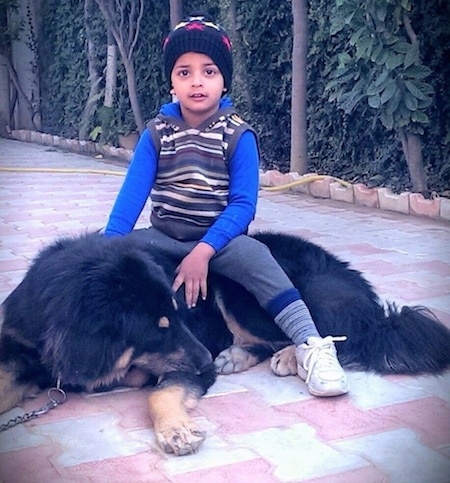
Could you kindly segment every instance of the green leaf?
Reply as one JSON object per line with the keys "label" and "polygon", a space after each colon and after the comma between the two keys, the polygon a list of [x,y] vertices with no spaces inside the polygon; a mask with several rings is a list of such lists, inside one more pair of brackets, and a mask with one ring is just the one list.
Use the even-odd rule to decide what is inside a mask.
{"label": "green leaf", "polygon": [[406,80],[405,79],[404,84],[405,86],[411,94],[413,94],[417,99],[422,100],[427,100],[429,96],[423,93],[421,89],[413,82]]}
{"label": "green leaf", "polygon": [[405,77],[406,76],[413,79],[421,80],[427,77],[431,74],[431,70],[427,67],[423,65],[412,65],[408,67],[404,70]]}
{"label": "green leaf", "polygon": [[380,119],[382,123],[386,129],[391,130],[393,129],[394,125],[394,119],[391,113],[386,110],[383,110],[380,115]]}
{"label": "green leaf", "polygon": [[419,100],[418,103],[418,109],[425,109],[432,105],[433,101],[432,97],[430,97],[426,100]]}
{"label": "green leaf", "polygon": [[376,59],[375,62],[377,65],[385,65],[387,59],[389,55],[389,50],[384,48]]}
{"label": "green leaf", "polygon": [[357,10],[354,10],[345,18],[344,23],[347,25],[349,25],[353,19],[355,15],[356,11]]}
{"label": "green leaf", "polygon": [[380,3],[376,8],[376,15],[379,21],[384,22],[386,18],[387,11],[386,10],[386,4]]}
{"label": "green leaf", "polygon": [[404,99],[405,105],[410,111],[416,111],[418,107],[418,102],[417,98],[408,92],[406,92],[405,95]]}
{"label": "green leaf", "polygon": [[403,128],[409,126],[411,121],[410,118],[411,117],[404,118],[406,117],[401,117],[397,120],[396,124],[397,128]]}
{"label": "green leaf", "polygon": [[411,46],[411,47],[407,52],[403,60],[403,64],[405,68],[407,68],[412,65],[414,64],[418,64],[420,59],[419,58],[419,53],[418,48],[414,47],[416,46]]}
{"label": "green leaf", "polygon": [[383,44],[380,42],[378,42],[373,49],[371,54],[370,56],[370,60],[373,62],[375,62],[378,57],[381,53],[383,49]]}
{"label": "green leaf", "polygon": [[412,45],[405,41],[399,40],[395,44],[394,43],[392,47],[395,52],[398,53],[406,54],[410,49]]}
{"label": "green leaf", "polygon": [[[383,75],[383,79],[381,83],[377,85],[377,82],[380,77],[376,79],[376,81],[369,85],[368,89],[367,90],[367,95],[370,96],[377,94],[380,94],[386,87],[391,79],[390,79]],[[388,70],[386,72],[389,74]]]}
{"label": "green leaf", "polygon": [[347,99],[339,105],[344,111],[346,114],[350,114],[353,110],[359,103],[364,96],[365,98],[365,93],[360,93],[356,95],[349,95]]}
{"label": "green leaf", "polygon": [[379,94],[374,94],[376,95],[370,96],[368,98],[368,103],[370,107],[377,109],[379,109],[379,108],[381,104],[381,98]]}
{"label": "green leaf", "polygon": [[381,104],[384,104],[390,100],[393,96],[397,88],[397,87],[396,83],[394,79],[390,79],[386,86],[381,95]]}
{"label": "green leaf", "polygon": [[356,49],[355,58],[357,59],[361,59],[369,50],[369,57],[372,50],[372,46],[374,42],[374,39],[369,37],[369,38],[366,37],[359,41],[356,45]]}
{"label": "green leaf", "polygon": [[352,58],[348,53],[344,52],[339,54],[338,55],[338,60],[340,65],[344,65],[349,63],[350,61],[351,63]]}
{"label": "green leaf", "polygon": [[333,21],[330,28],[330,34],[331,36],[335,35],[344,29],[344,24],[339,22]]}
{"label": "green leaf", "polygon": [[396,54],[390,51],[385,65],[389,70],[393,70],[403,63],[403,58],[404,56],[400,54]]}
{"label": "green leaf", "polygon": [[400,103],[401,97],[401,93],[400,89],[397,88],[395,91],[393,96],[389,100],[386,105],[385,109],[391,113],[394,114],[398,107]]}
{"label": "green leaf", "polygon": [[420,111],[414,111],[411,116],[411,119],[416,122],[422,123],[423,124],[427,124],[430,122],[428,117],[424,112]]}
{"label": "green leaf", "polygon": [[89,133],[89,137],[92,141],[96,141],[102,133],[102,128],[101,126],[97,126]]}
{"label": "green leaf", "polygon": [[380,94],[385,88],[385,84],[384,84],[377,86],[373,84],[370,84],[367,90],[367,94],[368,96],[372,96],[378,94]]}
{"label": "green leaf", "polygon": [[325,92],[334,88],[337,86],[342,84],[342,81],[339,79],[334,79],[332,80],[326,84],[324,90]]}
{"label": "green leaf", "polygon": [[349,41],[349,44],[353,46],[358,42],[361,36],[367,29],[365,26],[356,31],[351,37]]}
{"label": "green leaf", "polygon": [[412,10],[410,9],[412,9],[410,0],[401,0],[401,4],[402,8],[403,8],[409,12]]}
{"label": "green leaf", "polygon": [[374,82],[374,85],[378,86],[384,83],[388,77],[390,73],[387,69],[384,69]]}

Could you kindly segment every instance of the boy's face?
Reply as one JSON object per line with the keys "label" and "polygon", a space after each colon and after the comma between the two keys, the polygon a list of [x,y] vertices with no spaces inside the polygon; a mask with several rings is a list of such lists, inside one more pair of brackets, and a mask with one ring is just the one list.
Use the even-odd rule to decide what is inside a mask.
{"label": "boy's face", "polygon": [[221,97],[224,91],[224,79],[219,69],[212,59],[206,55],[194,52],[187,52],[179,57],[176,62],[172,71],[171,78],[172,88],[171,93],[176,95],[180,103],[181,111],[184,119],[191,127],[196,127],[218,110]]}

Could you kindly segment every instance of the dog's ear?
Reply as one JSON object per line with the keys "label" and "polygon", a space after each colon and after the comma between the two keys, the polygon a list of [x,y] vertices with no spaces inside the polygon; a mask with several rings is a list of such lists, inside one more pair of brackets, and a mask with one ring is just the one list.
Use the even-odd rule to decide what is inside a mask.
{"label": "dog's ear", "polygon": [[[63,385],[82,386],[88,386],[95,380],[100,379],[111,372],[116,363],[128,348],[124,340],[111,328],[95,325],[99,319],[94,320],[84,319],[72,320],[70,325],[52,324],[53,329],[49,334],[44,345],[43,358],[44,363],[53,369],[53,378],[60,377]],[[86,325],[90,325],[90,330],[86,330]]]}

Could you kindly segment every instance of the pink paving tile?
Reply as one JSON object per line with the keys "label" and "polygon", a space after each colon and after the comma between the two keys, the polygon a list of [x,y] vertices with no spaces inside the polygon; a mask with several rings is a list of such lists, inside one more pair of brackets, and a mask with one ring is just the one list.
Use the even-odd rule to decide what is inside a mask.
{"label": "pink paving tile", "polygon": [[278,483],[280,480],[272,475],[273,467],[267,462],[262,459],[255,459],[247,461],[236,463],[200,471],[190,472],[171,477],[171,482],[176,483],[248,483],[250,480],[258,483]]}
{"label": "pink paving tile", "polygon": [[309,479],[307,483],[386,483],[388,480],[386,475],[378,469],[373,467],[367,468],[359,468],[354,470],[333,475],[328,475],[324,477]]}
{"label": "pink paving tile", "polygon": [[443,295],[448,295],[448,286],[442,286],[434,287],[431,294],[429,288],[420,286],[416,283],[408,280],[404,277],[394,277],[390,278],[386,277],[383,281],[383,291],[387,293],[391,292],[395,294],[400,285],[402,289],[402,298],[413,305],[418,301],[431,295],[435,297]]}
{"label": "pink paving tile", "polygon": [[384,249],[378,248],[366,243],[355,244],[345,245],[345,249],[355,255],[370,255],[377,254],[388,253],[391,251]]}
{"label": "pink paving tile", "polygon": [[[16,228],[13,224],[9,223],[9,224],[2,222],[1,235],[2,237],[6,235],[14,235],[17,233],[17,229]],[[1,207],[0,210],[0,219],[2,219],[1,214]]]}
{"label": "pink paving tile", "polygon": [[394,419],[402,423],[403,426],[410,428],[420,434],[421,440],[426,444],[436,448],[447,445],[450,434],[450,406],[444,401],[435,397],[431,397],[409,402],[398,404],[383,408],[379,408],[372,411],[371,414]]}
{"label": "pink paving tile", "polygon": [[159,454],[148,452],[144,452],[136,455],[113,458],[78,465],[67,468],[67,473],[73,481],[108,482],[138,482],[167,483],[168,479],[157,468],[157,464],[161,458]]}
{"label": "pink paving tile", "polygon": [[148,429],[152,429],[152,424],[150,420],[147,406],[148,394],[148,390],[143,389],[139,390],[126,390],[122,392],[113,392],[91,396],[87,396],[86,400],[91,408],[95,408],[98,411],[109,409],[122,416],[119,425],[126,430],[134,430],[143,428]]}
{"label": "pink paving tile", "polygon": [[6,271],[25,270],[28,266],[28,261],[22,258],[17,258],[15,259],[11,259],[1,260],[0,258],[0,274]]}
{"label": "pink paving tile", "polygon": [[450,314],[441,310],[437,309],[433,309],[432,311],[437,318],[445,325],[450,329]]}
{"label": "pink paving tile", "polygon": [[355,407],[349,398],[344,396],[336,398],[316,398],[300,402],[290,403],[278,406],[279,411],[294,415],[298,421],[304,420],[317,429],[317,436],[326,441],[331,441],[368,433],[398,428],[402,424],[386,415],[373,413],[372,411],[363,411]]}
{"label": "pink paving tile", "polygon": [[47,445],[43,446],[14,451],[0,454],[0,481],[3,483],[34,483],[47,481],[50,482],[70,482],[70,478],[63,474],[49,462],[49,458],[53,455],[58,452],[57,446]]}
{"label": "pink paving tile", "polygon": [[[56,237],[58,232],[57,229],[56,225],[43,224],[42,226],[34,226],[34,227],[27,230],[32,237],[42,239],[40,238],[51,237]],[[20,232],[22,228],[18,227],[18,231]]]}
{"label": "pink paving tile", "polygon": [[[276,407],[267,407],[263,400],[254,393],[247,392],[243,392],[226,395],[203,399],[197,409],[197,411],[218,427],[218,432],[223,435],[228,434],[237,434],[256,431],[277,426],[283,426],[298,423],[299,419],[293,415],[280,413]],[[258,414],[264,414],[264,418],[254,417]]]}
{"label": "pink paving tile", "polygon": [[6,223],[12,223],[20,221],[28,221],[32,220],[32,214],[26,211],[11,210],[2,210],[2,215],[3,221],[4,219]]}

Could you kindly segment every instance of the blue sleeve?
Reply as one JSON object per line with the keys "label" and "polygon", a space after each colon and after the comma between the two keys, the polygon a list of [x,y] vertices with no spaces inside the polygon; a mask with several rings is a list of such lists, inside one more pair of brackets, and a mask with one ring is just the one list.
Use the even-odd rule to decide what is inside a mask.
{"label": "blue sleeve", "polygon": [[158,161],[157,160],[158,154],[152,141],[148,130],[145,130],[138,141],[135,151],[124,181],[114,205],[107,224],[104,235],[107,237],[120,236],[125,235],[132,231],[138,218],[142,211],[155,181]]}
{"label": "blue sleeve", "polygon": [[229,172],[230,180],[228,204],[224,211],[210,228],[201,240],[209,244],[217,251],[221,250],[230,241],[237,236],[246,232],[250,223],[255,216],[258,193],[259,181],[259,154],[256,137],[252,131],[245,131],[241,137],[237,145],[234,153],[229,163]]}

